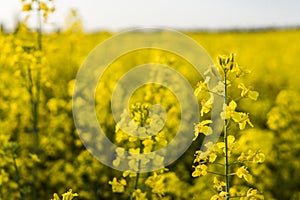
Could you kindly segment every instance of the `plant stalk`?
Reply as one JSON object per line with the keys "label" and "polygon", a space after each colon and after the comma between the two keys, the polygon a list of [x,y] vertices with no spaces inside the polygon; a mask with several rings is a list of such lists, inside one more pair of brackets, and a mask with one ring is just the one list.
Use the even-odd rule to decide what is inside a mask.
{"label": "plant stalk", "polygon": [[[139,158],[138,163],[138,171],[136,175],[134,186],[133,193],[136,190],[137,190],[138,186],[138,185],[140,174],[141,161]],[[143,147],[142,140],[140,140],[139,147],[140,147],[139,154],[142,154],[144,150]],[[142,116],[141,115],[141,119],[140,126],[144,127],[142,126],[144,126],[144,121]],[[130,198],[130,200],[133,200],[133,194],[132,194]]]}
{"label": "plant stalk", "polygon": [[25,200],[25,195],[23,190],[22,189],[21,183],[20,181],[22,177],[21,178],[21,173],[17,165],[16,158],[14,154],[13,156],[13,165],[15,169],[17,177],[16,180],[16,182],[18,186],[20,194],[20,198],[21,200]]}
{"label": "plant stalk", "polygon": [[[32,102],[33,125],[34,143],[34,153],[37,154],[39,153],[39,132],[38,128],[39,120],[38,115],[39,117],[39,110],[38,110],[40,98],[40,79],[41,74],[40,69],[37,69],[37,75],[35,84],[36,90],[35,98],[32,96],[33,101]],[[37,39],[37,43],[38,51],[42,52],[42,20],[41,11],[40,0],[37,1],[38,6],[37,11],[38,20]],[[38,169],[38,163],[34,163],[33,176],[33,199],[36,200],[38,199],[37,181],[38,181],[37,173]],[[37,61],[40,62],[40,61],[41,60]]]}
{"label": "plant stalk", "polygon": [[[228,144],[228,138],[227,127],[228,123],[226,119],[224,121],[224,134],[225,152],[225,181],[226,187],[225,185],[225,190],[227,194],[226,195],[226,200],[228,200],[230,198],[229,191],[230,186],[229,183],[229,161]],[[227,106],[227,74],[225,69],[224,74],[224,102]]]}

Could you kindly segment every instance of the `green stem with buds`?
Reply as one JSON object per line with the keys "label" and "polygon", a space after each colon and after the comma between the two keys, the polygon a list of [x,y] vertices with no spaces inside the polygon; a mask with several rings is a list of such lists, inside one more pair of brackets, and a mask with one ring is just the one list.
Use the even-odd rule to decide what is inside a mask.
{"label": "green stem with buds", "polygon": [[[226,195],[226,200],[230,199],[229,198],[229,187],[230,189],[229,182],[229,161],[228,144],[228,139],[227,126],[228,124],[226,118],[224,121],[224,134],[225,152],[225,181],[226,187],[225,185],[225,190],[227,194]],[[225,69],[224,72],[224,102],[227,106],[227,74]]]}
{"label": "green stem with buds", "polygon": [[[138,169],[135,180],[133,191],[134,193],[134,191],[138,189],[138,185],[140,174],[141,160],[138,160]],[[143,147],[142,140],[139,141],[139,145],[140,151],[139,149],[139,154],[142,154],[144,150]],[[142,113],[141,115],[141,119],[140,126],[143,127],[144,125],[144,120],[142,116]],[[133,200],[133,192],[132,194],[130,198],[130,200]]]}

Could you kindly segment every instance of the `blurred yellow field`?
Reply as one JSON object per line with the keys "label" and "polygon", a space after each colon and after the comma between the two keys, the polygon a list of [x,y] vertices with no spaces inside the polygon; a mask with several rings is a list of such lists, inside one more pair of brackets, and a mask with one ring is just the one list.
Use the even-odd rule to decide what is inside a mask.
{"label": "blurred yellow field", "polygon": [[[225,82],[225,102],[228,107],[234,107],[229,114],[223,109],[226,129],[231,137],[221,135],[218,152],[218,158],[207,157],[207,164],[202,159],[196,160],[205,135],[211,134],[208,128],[210,113],[208,96],[199,97],[199,115],[205,113],[198,126],[197,138],[180,158],[164,169],[164,158],[156,155],[148,159],[162,169],[152,172],[143,173],[123,172],[108,167],[97,160],[84,146],[74,123],[72,108],[72,98],[77,71],[90,53],[97,45],[116,34],[111,32],[88,33],[73,27],[63,32],[44,34],[38,39],[39,34],[22,27],[14,33],[0,33],[0,159],[0,200],[14,199],[29,200],[60,198],[55,193],[62,194],[67,191],[64,199],[107,199],[228,199],[230,194],[230,199],[289,199],[296,200],[300,198],[300,163],[299,159],[300,149],[299,139],[300,87],[298,77],[300,73],[300,30],[270,30],[219,32],[188,32],[184,33],[204,48],[219,68],[229,73],[238,73],[238,63],[241,69],[251,72],[235,81]],[[161,64],[171,66],[186,77],[195,91],[199,86],[198,81],[205,81],[205,77],[198,76],[188,62],[169,52],[153,50],[132,52],[111,63],[95,92],[95,108],[98,120],[109,139],[118,146],[132,152],[146,153],[163,148],[171,142],[179,128],[181,112],[177,96],[165,87],[154,84],[145,85],[134,92],[129,102],[130,115],[115,122],[111,112],[110,97],[117,81],[132,67],[155,61]],[[130,129],[133,121],[143,127],[147,125],[160,131],[158,135],[141,139],[128,135],[122,129],[122,124]],[[235,171],[230,174],[226,172],[231,187],[227,188],[222,180],[224,173],[217,179],[213,178],[215,170],[223,172],[225,166]],[[155,104],[160,104],[167,108],[165,114],[150,117],[150,107]],[[123,151],[120,147],[111,161],[116,166],[122,163]],[[140,170],[140,161],[135,157],[127,163],[135,172]],[[221,57],[227,65],[216,58],[220,55],[229,55],[235,53],[234,67],[227,68],[233,58]],[[97,146],[97,138],[88,134],[82,136],[86,140],[95,141],[95,151],[105,147]],[[226,152],[224,156],[237,161],[223,164],[222,150]],[[168,79],[165,75],[151,74],[159,80]],[[79,100],[85,101],[88,95],[82,94]],[[246,169],[241,163],[245,161],[248,165]],[[164,125],[162,121],[166,114],[167,119]],[[232,148],[232,158],[227,148]],[[179,91],[182,95],[186,95],[187,91]],[[146,128],[138,131],[147,133]],[[195,135],[193,131],[186,134]],[[168,75],[170,80],[177,81]],[[247,152],[241,155],[238,151]],[[155,126],[163,126],[161,130]],[[239,105],[234,106],[235,100]],[[197,169],[196,162],[200,163]]]}

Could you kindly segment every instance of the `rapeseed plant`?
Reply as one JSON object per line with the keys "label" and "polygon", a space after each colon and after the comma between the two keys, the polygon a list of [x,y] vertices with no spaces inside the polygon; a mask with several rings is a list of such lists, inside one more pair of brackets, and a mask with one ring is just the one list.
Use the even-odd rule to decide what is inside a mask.
{"label": "rapeseed plant", "polygon": [[[236,62],[234,53],[229,55],[222,55],[218,56],[218,67],[212,67],[211,71],[220,72],[222,76],[222,80],[220,80],[218,85],[210,90],[207,85],[210,79],[208,72],[204,82],[199,82],[195,91],[195,95],[202,97],[201,101],[202,107],[200,111],[201,117],[210,112],[213,102],[213,98],[207,99],[207,93],[211,93],[221,95],[224,100],[223,110],[220,114],[221,119],[224,121],[222,137],[222,140],[214,144],[210,141],[204,144],[205,150],[199,150],[195,152],[194,167],[193,177],[205,176],[209,174],[213,174],[213,187],[217,194],[212,195],[211,200],[227,200],[231,198],[250,199],[263,199],[262,194],[255,188],[250,187],[248,190],[236,191],[234,188],[238,186],[232,183],[235,176],[246,181],[248,183],[252,185],[252,176],[247,166],[247,163],[262,163],[265,159],[265,155],[258,150],[256,151],[250,149],[247,153],[239,152],[239,145],[234,134],[237,130],[232,131],[234,124],[237,124],[240,130],[244,130],[248,124],[251,127],[253,127],[248,113],[238,111],[237,99],[246,98],[257,100],[259,93],[247,87],[242,82],[238,83],[237,89],[241,90],[240,97],[233,99],[229,90],[234,90],[235,83],[245,73]],[[209,135],[214,134],[212,129],[209,125],[215,123],[211,120],[206,120],[205,119],[194,125],[195,136],[194,140],[196,140],[199,134]],[[212,165],[219,165],[221,168],[213,168]],[[212,171],[212,169],[218,169],[218,171]],[[223,171],[219,170],[223,167]]]}

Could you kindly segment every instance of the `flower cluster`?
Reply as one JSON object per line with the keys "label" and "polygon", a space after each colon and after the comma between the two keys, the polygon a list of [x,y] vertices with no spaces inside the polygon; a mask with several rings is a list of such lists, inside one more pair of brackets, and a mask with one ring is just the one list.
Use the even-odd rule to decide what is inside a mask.
{"label": "flower cluster", "polygon": [[[167,143],[166,139],[164,139],[163,132],[160,132],[163,127],[164,123],[163,124],[164,117],[160,115],[157,110],[150,109],[149,103],[137,103],[132,105],[129,114],[125,110],[122,116],[120,122],[117,123],[116,128],[116,141],[120,146],[121,144],[125,147],[118,147],[116,150],[116,157],[112,164],[116,166],[122,165],[126,165],[132,170],[123,172],[123,177],[118,182],[116,176],[109,183],[112,187],[112,191],[116,193],[121,193],[126,192],[126,186],[129,186],[128,190],[133,187],[131,197],[138,200],[142,200],[147,199],[147,192],[139,188],[137,184],[142,184],[140,179],[144,179],[144,184],[148,187],[152,194],[156,194],[158,196],[164,196],[164,187],[162,175],[164,172],[163,164],[164,158],[161,156],[152,152],[156,148]],[[163,169],[152,173],[154,174],[147,177],[140,174],[139,173],[141,166],[156,166]],[[142,153],[147,153],[142,156],[138,155]],[[127,149],[129,153],[126,153],[125,149]]]}
{"label": "flower cluster", "polygon": [[66,192],[63,194],[62,195],[62,199],[58,197],[60,196],[56,193],[53,194],[53,199],[50,200],[71,200],[75,197],[80,196],[76,193],[73,193],[71,188],[70,190]]}
{"label": "flower cluster", "polygon": [[24,12],[28,12],[28,13],[34,10],[42,11],[42,15],[44,19],[44,21],[47,21],[49,13],[53,13],[55,10],[54,3],[53,5],[53,0],[21,0],[22,2],[22,11]]}

